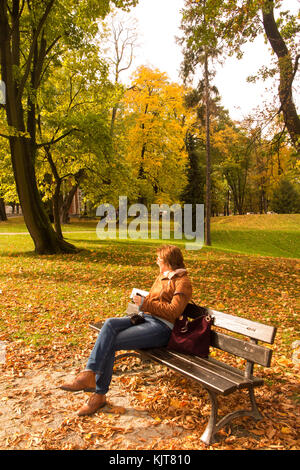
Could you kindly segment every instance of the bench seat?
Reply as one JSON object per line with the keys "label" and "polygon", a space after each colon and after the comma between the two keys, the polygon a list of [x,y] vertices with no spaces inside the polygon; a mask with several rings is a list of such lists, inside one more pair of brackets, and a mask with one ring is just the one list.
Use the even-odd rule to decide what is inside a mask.
{"label": "bench seat", "polygon": [[216,393],[224,396],[228,395],[238,389],[253,387],[263,385],[263,380],[257,377],[245,378],[243,372],[238,369],[229,366],[212,358],[206,359],[166,350],[165,348],[154,348],[156,349],[136,350],[142,355],[168,367],[173,370],[179,372],[187,377],[195,380],[205,387]]}

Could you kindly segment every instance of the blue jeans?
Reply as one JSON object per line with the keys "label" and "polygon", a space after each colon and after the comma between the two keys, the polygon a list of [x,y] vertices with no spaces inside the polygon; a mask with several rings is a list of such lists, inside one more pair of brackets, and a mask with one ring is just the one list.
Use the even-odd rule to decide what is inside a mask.
{"label": "blue jeans", "polygon": [[103,394],[107,394],[112,376],[115,357],[115,352],[119,350],[128,350],[161,347],[166,346],[170,338],[171,330],[166,324],[148,314],[145,314],[145,322],[138,325],[132,325],[128,316],[111,318],[106,320],[103,325],[94,346],[87,363],[86,370],[90,370],[96,373],[96,393]]}

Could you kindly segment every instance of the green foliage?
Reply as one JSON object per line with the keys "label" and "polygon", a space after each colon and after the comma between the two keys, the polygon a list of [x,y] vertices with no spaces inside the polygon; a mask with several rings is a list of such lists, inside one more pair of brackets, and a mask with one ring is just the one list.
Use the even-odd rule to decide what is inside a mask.
{"label": "green foliage", "polygon": [[300,194],[292,183],[286,178],[282,178],[276,188],[274,189],[271,202],[271,209],[277,213],[287,214],[294,213],[300,213]]}
{"label": "green foliage", "polygon": [[194,135],[188,134],[186,138],[186,146],[188,154],[187,175],[188,182],[181,195],[181,199],[184,203],[195,204],[204,203],[205,169],[203,163],[205,159],[205,155],[203,155],[203,149],[201,153],[199,147],[199,143]]}
{"label": "green foliage", "polygon": [[3,139],[2,144],[2,148],[0,148],[0,197],[4,199],[6,203],[13,202],[18,203],[19,201],[17,193],[16,186],[13,174],[12,166],[9,151],[8,141]]}
{"label": "green foliage", "polygon": [[[24,3],[20,13],[20,37],[22,45],[22,54],[17,53],[21,63],[14,65],[14,76],[18,84],[23,84],[24,88],[20,89],[25,118],[33,111],[37,124],[36,131],[34,119],[26,136],[36,141],[37,159],[33,157],[39,188],[45,201],[52,199],[57,183],[64,180],[64,190],[71,187],[78,172],[84,169],[86,176],[82,184],[86,198],[89,197],[92,204],[106,194],[113,194],[117,188],[125,187],[120,183],[128,179],[115,175],[119,158],[113,155],[109,127],[111,108],[120,92],[108,80],[108,64],[100,58],[103,54],[101,41],[105,39],[105,31],[99,31],[103,26],[99,20],[107,15],[113,6],[127,11],[137,4],[137,0],[87,0],[78,2],[73,0],[54,1],[46,5],[36,1]],[[3,120],[1,127],[2,134],[11,135],[16,133],[15,129],[10,129]],[[2,178],[2,193],[13,200],[6,187]],[[34,35],[37,30],[41,31],[34,42]],[[49,6],[48,12],[43,24],[42,20]],[[11,18],[12,10],[10,9],[7,16]]]}
{"label": "green foliage", "polygon": [[[61,180],[66,179],[69,185],[73,183],[72,178],[78,171],[93,172],[97,171],[101,174],[100,167],[105,157],[111,154],[108,125],[110,104],[113,88],[107,79],[107,66],[98,56],[99,51],[96,47],[91,45],[88,49],[81,50],[76,53],[66,53],[61,64],[54,68],[47,82],[42,85],[39,94],[39,112],[40,148],[38,162],[38,173],[40,184],[45,185],[44,175],[53,172],[53,182],[51,181],[45,196],[51,198],[55,189],[55,178],[56,172]],[[45,158],[51,152],[52,162],[55,166],[54,174],[52,165]],[[49,143],[49,149],[45,152],[46,147],[45,142]],[[102,176],[106,175],[104,170]]]}

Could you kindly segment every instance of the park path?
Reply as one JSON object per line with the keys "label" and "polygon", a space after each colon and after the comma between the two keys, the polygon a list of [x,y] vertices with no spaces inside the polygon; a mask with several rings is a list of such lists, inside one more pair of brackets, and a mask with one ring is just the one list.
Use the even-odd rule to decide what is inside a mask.
{"label": "park path", "polygon": [[132,404],[132,395],[123,389],[117,377],[113,378],[110,390],[107,397],[108,402],[106,406],[94,415],[90,417],[77,417],[77,411],[88,398],[89,394],[82,392],[72,393],[63,391],[59,388],[60,384],[72,378],[74,374],[65,364],[58,364],[54,367],[30,369],[20,374],[12,374],[9,370],[2,372],[2,379],[0,383],[0,448],[13,450],[40,449],[81,449],[96,448],[100,450],[111,449],[133,449],[144,448],[163,439],[176,438],[186,433],[183,428],[158,422],[145,410]]}
{"label": "park path", "polygon": [[[30,235],[29,232],[0,232],[0,236],[3,235]],[[81,230],[79,231],[65,231],[61,232],[64,234],[81,233],[96,233],[96,230],[87,230],[85,231]]]}

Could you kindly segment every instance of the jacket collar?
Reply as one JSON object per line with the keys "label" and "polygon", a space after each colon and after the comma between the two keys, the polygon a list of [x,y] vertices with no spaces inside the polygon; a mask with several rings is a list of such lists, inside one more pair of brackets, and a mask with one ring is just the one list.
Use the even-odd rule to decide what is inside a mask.
{"label": "jacket collar", "polygon": [[187,272],[187,270],[183,268],[179,268],[181,269],[177,269],[174,271],[166,271],[162,273],[162,279],[166,279],[166,278],[170,280],[171,279],[175,276],[177,275],[181,275],[180,276]]}

